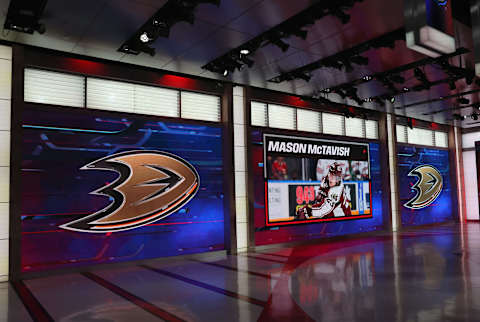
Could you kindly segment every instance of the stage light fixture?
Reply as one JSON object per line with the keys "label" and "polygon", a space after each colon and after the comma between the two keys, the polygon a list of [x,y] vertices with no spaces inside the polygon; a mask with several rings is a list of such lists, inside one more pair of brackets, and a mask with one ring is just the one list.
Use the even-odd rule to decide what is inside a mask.
{"label": "stage light fixture", "polygon": [[389,76],[390,80],[394,82],[395,83],[399,84],[403,84],[405,82],[405,78],[403,76],[395,74]]}
{"label": "stage light fixture", "polygon": [[147,33],[148,32],[143,32],[140,36],[139,38],[141,42],[146,43],[150,41],[151,40]]}
{"label": "stage light fixture", "polygon": [[450,90],[455,90],[456,88],[455,81],[451,80],[448,82],[448,83]]}
{"label": "stage light fixture", "polygon": [[360,65],[368,65],[369,61],[370,60],[366,57],[359,55],[354,56],[350,57],[350,61],[355,64]]}
{"label": "stage light fixture", "polygon": [[413,129],[414,127],[414,120],[411,118],[407,118],[407,124],[408,128]]}
{"label": "stage light fixture", "polygon": [[286,43],[279,38],[273,37],[269,37],[270,42],[275,45],[279,48],[280,48],[282,52],[286,52],[289,49],[290,45]]}
{"label": "stage light fixture", "polygon": [[254,61],[244,56],[243,56],[239,58],[241,59],[240,60],[250,68],[254,65]]}
{"label": "stage light fixture", "polygon": [[367,76],[363,76],[362,78],[364,81],[368,81],[372,80],[372,76],[366,75]]}
{"label": "stage light fixture", "polygon": [[405,87],[401,90],[403,90],[403,92],[408,92],[411,90],[407,87]]}
{"label": "stage light fixture", "polygon": [[472,113],[470,117],[474,120],[477,121],[479,117],[479,114],[478,114],[474,112],[475,113]]}
{"label": "stage light fixture", "polygon": [[225,77],[228,76],[229,71],[226,69],[225,69],[223,73],[224,78]]}
{"label": "stage light fixture", "polygon": [[388,100],[393,104],[395,102],[396,98],[393,96]]}
{"label": "stage light fixture", "polygon": [[240,52],[240,54],[245,55],[247,55],[251,52],[247,49],[241,49]]}
{"label": "stage light fixture", "polygon": [[469,104],[470,102],[470,100],[466,98],[462,97],[460,98],[458,98],[457,101],[459,104]]}
{"label": "stage light fixture", "polygon": [[372,102],[373,100],[370,96],[369,98],[365,98],[364,101],[367,102]]}

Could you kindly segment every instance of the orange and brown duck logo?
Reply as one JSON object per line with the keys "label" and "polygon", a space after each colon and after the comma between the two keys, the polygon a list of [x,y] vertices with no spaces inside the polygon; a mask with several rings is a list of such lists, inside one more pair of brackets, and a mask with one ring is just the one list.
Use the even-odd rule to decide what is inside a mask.
{"label": "orange and brown duck logo", "polygon": [[97,170],[114,171],[120,176],[114,181],[90,194],[109,196],[114,200],[106,207],[94,213],[60,226],[62,228],[75,231],[93,233],[102,233],[128,230],[143,226],[166,217],[178,210],[194,197],[199,188],[199,176],[195,168],[185,160],[173,154],[157,151],[136,150],[114,154],[92,162],[81,168],[83,170]]}
{"label": "orange and brown duck logo", "polygon": [[412,209],[420,209],[424,208],[428,206],[435,201],[440,194],[442,190],[443,186],[443,181],[442,176],[438,170],[434,167],[430,165],[423,165],[418,167],[417,167],[409,172],[407,176],[415,176],[419,179],[412,188],[414,190],[417,192],[416,196],[403,205],[406,207]]}

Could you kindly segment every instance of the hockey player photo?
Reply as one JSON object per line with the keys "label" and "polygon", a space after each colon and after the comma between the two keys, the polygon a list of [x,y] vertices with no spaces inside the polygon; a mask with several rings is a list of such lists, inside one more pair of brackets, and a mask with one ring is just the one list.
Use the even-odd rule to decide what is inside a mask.
{"label": "hockey player photo", "polygon": [[328,168],[328,172],[321,180],[321,184],[316,187],[314,202],[299,207],[296,214],[297,220],[314,219],[323,218],[321,219],[349,216],[351,215],[351,206],[349,197],[347,195],[343,181],[344,174],[342,168],[338,162],[334,161]]}

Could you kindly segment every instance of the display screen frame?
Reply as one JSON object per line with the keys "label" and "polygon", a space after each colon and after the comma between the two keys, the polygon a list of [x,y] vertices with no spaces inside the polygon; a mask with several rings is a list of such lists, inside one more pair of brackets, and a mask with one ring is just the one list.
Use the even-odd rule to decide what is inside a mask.
{"label": "display screen frame", "polygon": [[[263,176],[265,191],[265,223],[266,227],[285,226],[293,226],[303,224],[343,221],[348,221],[358,219],[369,219],[373,218],[372,199],[372,193],[371,172],[369,143],[354,142],[350,142],[310,137],[281,135],[277,134],[263,133],[263,158],[264,162],[263,167]],[[267,160],[269,154],[267,142],[269,138],[273,138],[289,140],[308,141],[319,143],[333,144],[351,146],[358,146],[363,147],[366,151],[366,160],[368,163],[368,180],[363,181],[368,181],[370,210],[369,214],[355,215],[339,217],[298,220],[274,221],[270,221],[269,210],[269,202],[268,185],[269,181],[268,177]],[[286,180],[285,182],[294,183],[299,186],[304,185],[319,185],[320,181],[296,181]],[[339,157],[323,157],[323,159],[337,160]],[[274,152],[274,154],[278,154],[278,152]],[[287,154],[283,152],[279,154]]]}

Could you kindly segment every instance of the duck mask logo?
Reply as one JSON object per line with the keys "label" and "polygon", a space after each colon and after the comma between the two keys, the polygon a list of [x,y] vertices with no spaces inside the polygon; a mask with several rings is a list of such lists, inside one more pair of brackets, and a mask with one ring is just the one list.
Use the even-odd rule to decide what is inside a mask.
{"label": "duck mask logo", "polygon": [[94,213],[60,226],[61,228],[80,232],[95,233],[117,232],[137,228],[167,217],[179,209],[193,198],[199,189],[199,176],[195,168],[189,163],[183,159],[170,153],[155,151],[131,151],[114,154],[92,162],[82,167],[81,170],[97,170],[114,171],[120,176],[114,181],[90,194],[109,196],[114,200],[106,207]]}
{"label": "duck mask logo", "polygon": [[440,194],[442,190],[443,186],[443,180],[441,175],[439,171],[434,167],[430,165],[424,165],[417,167],[409,172],[407,176],[415,176],[419,179],[412,188],[417,192],[416,196],[403,205],[406,207],[412,209],[420,209],[424,208],[428,206],[435,201]]}

